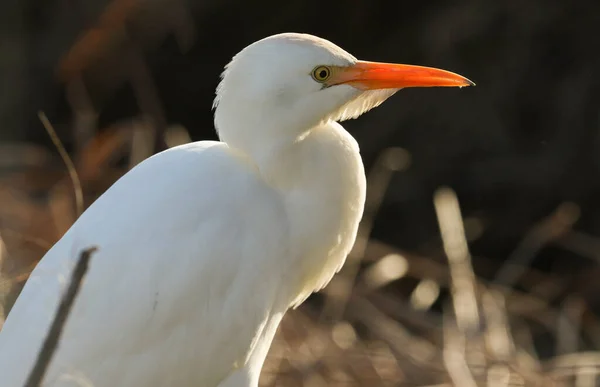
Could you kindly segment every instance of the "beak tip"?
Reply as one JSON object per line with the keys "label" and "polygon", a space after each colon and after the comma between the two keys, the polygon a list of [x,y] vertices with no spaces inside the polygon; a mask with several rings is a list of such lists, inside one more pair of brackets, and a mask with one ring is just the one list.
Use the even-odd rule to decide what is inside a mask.
{"label": "beak tip", "polygon": [[466,78],[465,79],[466,85],[464,86],[476,86],[475,82],[472,81]]}

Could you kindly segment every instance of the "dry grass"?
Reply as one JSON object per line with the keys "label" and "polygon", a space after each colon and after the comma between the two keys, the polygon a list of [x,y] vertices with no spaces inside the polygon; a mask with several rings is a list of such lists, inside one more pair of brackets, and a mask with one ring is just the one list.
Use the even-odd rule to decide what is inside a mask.
{"label": "dry grass", "polygon": [[[527,266],[534,254],[546,244],[559,241],[578,217],[578,207],[567,203],[529,232],[519,247],[500,269],[494,281],[488,281],[474,274],[457,198],[452,190],[442,187],[435,195],[434,200],[447,261],[404,253],[374,240],[367,240],[362,259],[364,267],[356,279],[354,270],[344,270],[325,291],[329,298],[344,300],[346,311],[341,319],[324,322],[320,315],[326,311],[312,303],[287,315],[263,372],[262,386],[321,386],[325,385],[388,386],[596,386],[600,360],[600,352],[577,352],[584,337],[594,338],[598,332],[598,319],[587,308],[584,300],[569,294],[561,306],[551,306],[563,286],[556,278],[542,275]],[[556,357],[541,359],[533,342],[540,335],[541,325],[554,334],[546,340],[556,343]],[[391,282],[417,282],[410,293],[402,294],[389,291]],[[442,308],[433,308],[434,303],[441,300]],[[377,168],[387,168],[382,162]]]}

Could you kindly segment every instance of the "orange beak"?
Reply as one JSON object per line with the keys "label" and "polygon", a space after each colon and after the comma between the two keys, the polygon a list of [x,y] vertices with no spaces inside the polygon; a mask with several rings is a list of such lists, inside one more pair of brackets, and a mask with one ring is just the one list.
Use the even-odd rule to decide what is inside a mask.
{"label": "orange beak", "polygon": [[412,65],[381,63],[364,61],[359,61],[355,64],[348,67],[338,68],[332,75],[328,83],[332,85],[347,84],[362,90],[385,89],[398,89],[410,87],[455,87],[474,86],[475,83],[460,75],[447,71],[439,69]]}

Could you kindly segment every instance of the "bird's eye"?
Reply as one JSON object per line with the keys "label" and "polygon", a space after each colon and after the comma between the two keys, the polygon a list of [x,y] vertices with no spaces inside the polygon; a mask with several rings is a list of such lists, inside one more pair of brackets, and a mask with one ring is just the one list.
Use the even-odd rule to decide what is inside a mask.
{"label": "bird's eye", "polygon": [[329,67],[325,66],[318,66],[313,70],[312,75],[313,79],[316,81],[321,83],[326,81],[330,76],[331,75],[331,71]]}

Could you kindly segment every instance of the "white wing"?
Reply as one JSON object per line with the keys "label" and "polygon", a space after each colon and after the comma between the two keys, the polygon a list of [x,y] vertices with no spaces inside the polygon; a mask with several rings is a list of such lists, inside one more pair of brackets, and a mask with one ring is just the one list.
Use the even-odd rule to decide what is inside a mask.
{"label": "white wing", "polygon": [[258,178],[253,167],[221,143],[200,142],[171,149],[149,158],[124,176],[91,206],[40,262],[13,308],[0,334],[0,382],[3,387],[21,387],[34,362],[80,250],[93,245],[98,247],[67,324],[44,386],[90,385],[97,387],[217,386],[230,376],[246,378],[252,362],[262,362],[275,329],[285,309],[284,303],[276,299],[283,269],[279,265],[288,245],[287,222],[280,196]]}

